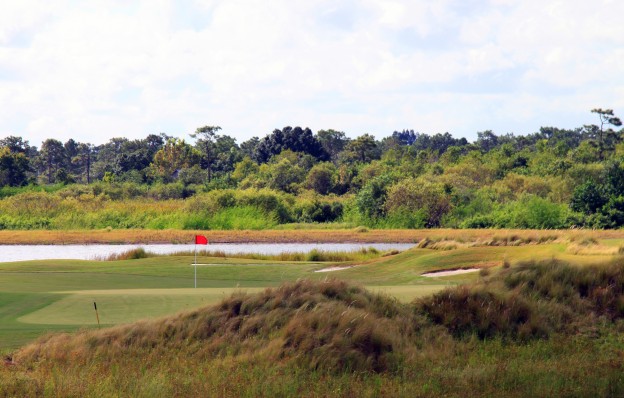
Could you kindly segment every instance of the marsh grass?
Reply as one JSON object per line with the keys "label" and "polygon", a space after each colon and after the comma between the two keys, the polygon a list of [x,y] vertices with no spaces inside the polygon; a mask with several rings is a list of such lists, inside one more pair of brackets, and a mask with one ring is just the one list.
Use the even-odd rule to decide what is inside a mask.
{"label": "marsh grass", "polygon": [[138,259],[147,258],[157,256],[153,253],[147,252],[142,248],[136,248],[120,253],[114,253],[110,255],[103,257],[97,257],[93,260],[100,261],[118,261]]}
{"label": "marsh grass", "polygon": [[327,251],[314,249],[309,252],[284,252],[277,254],[241,253],[226,253],[225,251],[213,250],[201,250],[196,252],[188,250],[175,252],[168,254],[159,254],[147,251],[142,248],[131,249],[125,252],[102,257],[95,258],[96,261],[117,261],[156,257],[187,256],[192,257],[196,255],[200,257],[231,258],[247,259],[271,261],[298,262],[345,262],[362,261],[394,255],[400,252],[396,250],[381,252],[374,247],[370,247],[352,251]]}
{"label": "marsh grass", "polygon": [[502,235],[494,234],[490,236],[479,235],[475,236],[458,236],[451,238],[448,236],[426,236],[417,243],[417,247],[444,251],[472,247],[498,247],[517,246],[546,244],[562,241],[563,233],[544,233],[536,234],[530,233],[524,234],[513,233]]}

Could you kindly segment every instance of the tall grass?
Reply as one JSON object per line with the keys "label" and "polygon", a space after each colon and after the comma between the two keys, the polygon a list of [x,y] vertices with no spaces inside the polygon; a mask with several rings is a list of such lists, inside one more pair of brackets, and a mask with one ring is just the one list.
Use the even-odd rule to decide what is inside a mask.
{"label": "tall grass", "polygon": [[[253,230],[273,228],[279,224],[297,221],[309,221],[310,212],[315,214],[313,221],[328,222],[338,220],[341,205],[338,199],[332,199],[332,203],[317,198],[313,201],[270,190],[217,190],[189,197],[183,186],[174,184],[150,187],[127,184],[108,185],[104,184],[94,184],[87,186],[74,185],[52,192],[31,189],[20,190],[15,194],[0,198],[0,229],[100,229],[108,227],[116,229],[146,228],[153,229],[176,229]],[[308,211],[300,211],[304,203]],[[318,208],[318,214],[313,211]]]}
{"label": "tall grass", "polygon": [[114,253],[104,257],[97,257],[93,260],[100,261],[114,261],[129,260],[147,258],[156,256],[154,253],[146,252],[144,248],[138,247],[140,248],[131,249],[127,251],[120,253]]}
{"label": "tall grass", "polygon": [[131,249],[122,253],[112,254],[108,256],[95,258],[95,260],[104,261],[113,261],[137,259],[153,257],[178,256],[193,256],[197,255],[199,259],[208,257],[219,258],[235,258],[259,260],[265,261],[316,262],[339,262],[362,261],[390,255],[398,254],[399,252],[395,250],[385,252],[381,252],[373,247],[350,251],[327,251],[314,249],[309,252],[284,252],[277,254],[243,253],[227,253],[219,250],[179,251],[168,254],[159,254],[147,251],[142,248]]}

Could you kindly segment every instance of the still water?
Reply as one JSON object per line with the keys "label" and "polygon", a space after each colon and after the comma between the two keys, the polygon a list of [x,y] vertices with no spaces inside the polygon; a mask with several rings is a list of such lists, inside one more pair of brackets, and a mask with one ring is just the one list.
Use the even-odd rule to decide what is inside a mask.
{"label": "still water", "polygon": [[[160,254],[168,254],[183,251],[194,251],[195,245],[191,244],[157,244],[135,245],[112,245],[93,244],[89,245],[0,245],[0,262],[20,261],[50,259],[76,259],[89,260],[105,258],[112,254],[119,254],[135,248],[141,247],[150,252]],[[394,249],[401,250],[407,250],[414,244],[390,243],[321,243],[317,244],[301,243],[275,244],[253,243],[244,244],[236,243],[224,243],[223,244],[197,245],[198,250],[222,251],[228,254],[243,253],[277,254],[285,252],[308,252],[314,249],[325,251],[352,251],[372,247],[382,251]]]}

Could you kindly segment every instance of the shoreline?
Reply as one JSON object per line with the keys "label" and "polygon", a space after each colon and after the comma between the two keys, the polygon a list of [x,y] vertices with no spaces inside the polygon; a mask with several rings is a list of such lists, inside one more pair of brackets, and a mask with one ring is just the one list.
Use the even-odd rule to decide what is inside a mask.
{"label": "shoreline", "polygon": [[76,244],[184,244],[193,243],[195,235],[204,235],[212,243],[417,243],[422,240],[472,242],[476,241],[529,239],[539,243],[561,239],[574,240],[587,238],[600,239],[624,239],[624,230],[514,230],[492,229],[429,229],[407,230],[381,230],[356,228],[347,230],[341,229],[250,230],[204,231],[174,230],[73,230],[69,231],[57,230],[0,230],[0,245],[53,245]]}
{"label": "shoreline", "polygon": [[365,232],[358,232],[351,230],[257,230],[199,231],[177,230],[110,230],[62,231],[35,230],[37,231],[0,231],[0,245],[58,245],[81,244],[187,244],[193,243],[195,235],[202,235],[207,237],[209,243],[413,243],[419,239],[412,231],[396,230],[391,233],[385,230],[373,230]]}

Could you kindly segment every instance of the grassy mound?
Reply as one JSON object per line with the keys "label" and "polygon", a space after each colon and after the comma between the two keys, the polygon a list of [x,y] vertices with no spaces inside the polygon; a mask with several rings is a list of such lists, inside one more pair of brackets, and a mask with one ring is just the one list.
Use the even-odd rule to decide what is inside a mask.
{"label": "grassy mound", "polygon": [[624,317],[624,260],[619,259],[605,265],[579,267],[566,264],[556,260],[521,263],[514,267],[505,269],[488,279],[472,286],[461,286],[445,290],[417,302],[417,312],[426,316],[435,323],[445,326],[450,333],[457,337],[476,335],[480,338],[505,337],[524,341],[533,338],[546,337],[554,333],[575,333],[592,328],[599,323],[613,323]]}
{"label": "grassy mound", "polygon": [[384,371],[398,366],[417,323],[414,316],[406,306],[389,297],[370,293],[362,288],[348,285],[344,282],[335,280],[316,282],[305,280],[283,285],[256,295],[236,294],[214,307],[208,307],[161,320],[140,322],[99,331],[83,331],[76,334],[49,335],[26,347],[16,354],[15,359],[21,363],[30,363],[45,359],[60,362],[88,361],[101,356],[113,357],[126,354],[130,351],[165,350],[192,346],[198,356],[235,355],[241,353],[255,353],[273,360],[292,360],[313,368]]}
{"label": "grassy mound", "polygon": [[305,279],[252,295],[237,293],[219,304],[170,317],[109,328],[46,336],[16,352],[0,372],[0,395],[96,396],[104,391],[107,395],[166,396],[218,395],[225,396],[342,396],[383,395],[506,396],[607,395],[620,396],[624,391],[624,364],[622,328],[624,285],[624,259],[606,265],[577,267],[555,261],[523,263],[500,271],[472,285],[452,288],[407,304],[337,280],[314,282]]}
{"label": "grassy mound", "polygon": [[216,305],[154,321],[145,321],[98,331],[90,330],[74,334],[49,335],[22,349],[15,357],[20,362],[33,362],[42,359],[61,361],[89,360],[97,356],[117,356],[129,350],[168,349],[191,346],[202,356],[233,355],[255,353],[273,360],[293,360],[305,367],[380,372],[396,369],[422,345],[421,337],[426,329],[443,326],[450,335],[456,338],[475,336],[482,339],[498,337],[522,341],[547,337],[553,333],[574,333],[598,322],[612,322],[624,316],[624,265],[620,262],[598,267],[575,267],[554,261],[539,263],[525,263],[502,271],[473,285],[451,288],[406,305],[388,296],[370,293],[363,288],[337,280],[317,282],[302,280],[252,295],[236,294]]}

